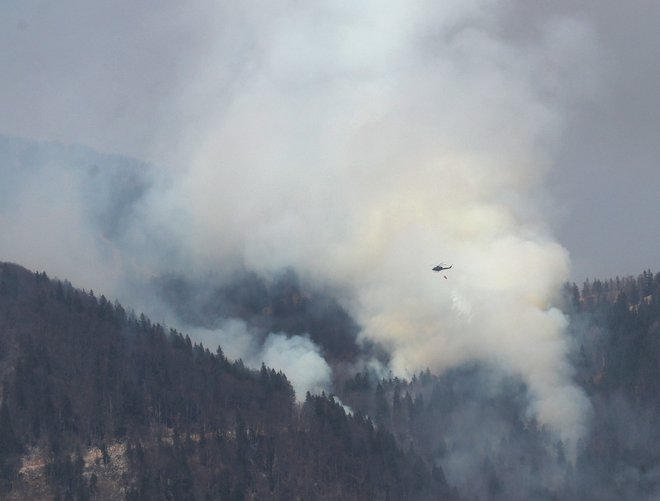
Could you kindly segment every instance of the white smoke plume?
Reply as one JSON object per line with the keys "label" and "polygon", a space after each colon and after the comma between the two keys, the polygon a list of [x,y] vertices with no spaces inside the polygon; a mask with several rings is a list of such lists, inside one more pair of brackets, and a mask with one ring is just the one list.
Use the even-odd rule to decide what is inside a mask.
{"label": "white smoke plume", "polygon": [[[243,267],[267,275],[291,266],[307,281],[345,291],[341,301],[362,326],[362,337],[380,342],[392,354],[391,371],[400,376],[428,367],[437,372],[470,360],[485,360],[523,378],[534,394],[533,415],[574,443],[586,427],[587,399],[571,381],[564,317],[551,307],[553,296],[570,271],[567,253],[552,237],[544,221],[549,206],[542,184],[561,130],[563,109],[585,85],[585,71],[572,71],[588,60],[591,44],[589,27],[575,19],[556,18],[524,45],[510,43],[499,31],[506,8],[490,0],[434,2],[424,1],[291,2],[287,1],[209,2],[198,0],[183,7],[167,2],[158,15],[143,6],[130,8],[135,17],[123,23],[113,10],[104,16],[127,32],[114,53],[103,29],[91,52],[82,51],[76,61],[96,63],[75,78],[53,70],[61,80],[80,86],[65,99],[41,89],[52,115],[60,110],[67,120],[38,122],[38,136],[84,142],[102,150],[121,151],[168,167],[143,201],[121,238],[122,266],[155,274],[172,269],[195,274]],[[288,340],[273,334],[259,353],[265,362],[303,374],[321,366],[315,347],[304,338]],[[112,87],[101,79],[117,75],[95,59],[96,55],[128,69]],[[24,115],[6,131],[22,135],[34,125]],[[164,39],[183,34],[181,46],[163,55]],[[454,264],[446,278],[429,270],[442,260]],[[156,67],[139,76],[152,50],[158,55]],[[299,384],[322,388],[327,376],[323,369],[317,380]],[[91,101],[93,113],[83,118],[66,110],[82,111]],[[112,93],[102,99],[95,83]],[[88,8],[72,1],[65,4],[90,12]],[[299,366],[286,365],[299,354]]]}
{"label": "white smoke plume", "polygon": [[298,401],[304,401],[306,392],[317,393],[331,390],[331,369],[320,353],[320,349],[306,336],[297,335],[289,337],[283,333],[269,333],[263,343],[257,341],[257,337],[244,322],[236,319],[228,319],[217,329],[210,330],[202,329],[192,329],[191,334],[206,345],[220,345],[225,355],[231,360],[241,359],[249,368],[258,369],[262,363],[271,368],[284,373],[292,385]]}

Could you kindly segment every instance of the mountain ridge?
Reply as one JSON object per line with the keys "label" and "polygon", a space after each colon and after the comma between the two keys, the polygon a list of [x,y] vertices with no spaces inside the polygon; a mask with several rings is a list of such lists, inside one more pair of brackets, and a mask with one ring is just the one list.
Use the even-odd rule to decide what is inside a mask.
{"label": "mountain ridge", "polygon": [[[345,374],[334,382],[333,394],[308,395],[298,403],[286,375],[265,366],[250,370],[241,360],[229,361],[219,346],[215,353],[185,335],[94,293],[10,263],[0,263],[0,488],[7,499],[432,499],[561,499],[576,500],[653,499],[660,491],[660,435],[655,424],[660,417],[660,274],[647,270],[637,276],[564,285],[561,308],[571,320],[566,334],[572,347],[569,357],[575,381],[588,397],[591,408],[590,428],[578,444],[564,444],[529,412],[532,395],[521,379],[495,366],[474,362],[434,375],[427,369],[407,380],[366,371]],[[285,317],[294,326],[304,321],[305,311],[284,297]]]}
{"label": "mountain ridge", "polygon": [[[398,448],[391,434],[358,413],[349,416],[330,395],[309,396],[299,407],[285,375],[263,366],[259,371],[246,368],[241,361],[229,362],[219,347],[215,354],[180,333],[125,310],[119,303],[110,303],[103,295],[77,290],[67,282],[51,281],[44,272],[32,273],[18,265],[0,264],[0,301],[3,380],[2,413],[4,424],[0,444],[3,490],[12,500],[34,496],[34,484],[42,486],[41,494],[58,499],[116,499],[120,492],[127,499],[297,499],[311,496],[316,499],[356,499],[394,497],[398,499],[431,499],[449,491],[441,472]],[[120,463],[124,464],[118,471],[102,467]],[[41,476],[34,473],[42,463]]]}

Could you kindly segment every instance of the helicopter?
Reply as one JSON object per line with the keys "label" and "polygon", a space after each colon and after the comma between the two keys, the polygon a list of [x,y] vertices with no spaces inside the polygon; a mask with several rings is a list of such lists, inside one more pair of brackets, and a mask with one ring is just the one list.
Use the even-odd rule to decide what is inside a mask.
{"label": "helicopter", "polygon": [[447,270],[452,268],[453,265],[445,266],[445,264],[443,263],[441,263],[432,268],[432,271],[439,272],[443,270]]}

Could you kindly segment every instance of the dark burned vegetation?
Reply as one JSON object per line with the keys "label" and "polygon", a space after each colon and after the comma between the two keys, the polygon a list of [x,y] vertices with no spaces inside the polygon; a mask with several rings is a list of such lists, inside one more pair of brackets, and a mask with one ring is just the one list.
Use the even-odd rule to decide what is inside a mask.
{"label": "dark burned vegetation", "polygon": [[[335,395],[309,395],[299,404],[286,375],[264,366],[256,371],[192,341],[188,336],[133,313],[103,297],[10,264],[0,264],[0,496],[4,499],[405,499],[652,499],[660,493],[660,436],[656,425],[660,416],[660,275],[645,271],[638,277],[566,285],[562,309],[571,317],[572,362],[575,379],[588,396],[592,409],[590,428],[579,444],[564,444],[529,415],[529,393],[521,380],[480,363],[459,367],[438,377],[425,370],[409,380],[377,377],[366,371],[335,379]],[[223,314],[238,315],[266,329],[314,329],[337,313],[328,329],[355,328],[336,304],[307,295],[290,275],[274,286],[253,277],[207,295],[195,317],[201,324]],[[356,357],[355,331],[345,332],[346,352],[326,346],[330,361]],[[187,304],[185,283],[171,283],[164,294],[179,295],[172,303]]]}

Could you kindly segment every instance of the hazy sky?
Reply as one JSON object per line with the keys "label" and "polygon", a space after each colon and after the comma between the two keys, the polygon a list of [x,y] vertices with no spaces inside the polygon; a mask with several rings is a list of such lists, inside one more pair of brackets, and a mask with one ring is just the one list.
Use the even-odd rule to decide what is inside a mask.
{"label": "hazy sky", "polygon": [[[86,145],[101,152],[121,153],[154,164],[161,173],[111,240],[83,213],[97,203],[79,195],[86,178],[56,165],[33,178],[15,204],[0,205],[4,255],[18,262],[29,255],[36,266],[63,277],[78,271],[82,284],[120,282],[134,273],[157,274],[173,269],[191,274],[242,266],[266,275],[293,266],[307,280],[343,291],[339,299],[362,327],[361,336],[380,342],[392,354],[391,371],[405,375],[426,366],[441,370],[474,359],[498,365],[526,380],[534,397],[530,411],[575,442],[587,424],[586,398],[572,382],[563,315],[550,305],[563,280],[633,274],[660,267],[657,143],[654,136],[660,125],[657,23],[659,8],[650,0],[625,9],[619,1],[553,2],[551,7],[524,1],[465,0],[245,1],[118,1],[111,4],[65,1],[6,1],[0,4],[0,134]],[[316,352],[306,341],[273,337],[272,353]],[[448,282],[428,270],[442,258],[455,264]]]}
{"label": "hazy sky", "polygon": [[532,3],[521,13],[521,18],[537,20],[557,12],[571,12],[590,23],[594,31],[594,40],[598,52],[593,62],[598,81],[582,100],[575,101],[568,114],[568,121],[549,181],[553,195],[563,207],[563,213],[555,226],[559,239],[571,252],[574,279],[581,280],[586,276],[609,277],[615,275],[637,274],[642,268],[657,271],[660,266],[660,231],[654,229],[660,216],[660,143],[657,139],[660,128],[660,49],[657,26],[660,15],[660,4],[651,0],[644,0],[630,4],[609,0],[601,1],[590,0],[581,2],[546,2],[544,11],[536,11],[542,4]]}
{"label": "hazy sky", "polygon": [[[259,57],[254,38],[267,39],[268,33],[254,33],[262,20],[243,22],[244,10],[233,2],[194,2],[185,7],[178,2],[118,2],[99,4],[73,0],[59,2],[6,0],[0,4],[0,64],[4,71],[0,84],[0,134],[85,144],[106,152],[116,152],[168,165],[189,160],[176,157],[169,145],[182,140],[181,135],[197,133],[194,127],[178,125],[193,122],[201,129],[208,126],[208,106],[212,106],[218,114],[251,71],[249,59]],[[548,189],[547,221],[572,257],[572,277],[579,281],[588,276],[607,277],[660,268],[659,195],[660,177],[658,132],[660,125],[660,45],[657,33],[660,5],[651,0],[627,4],[614,0],[576,2],[472,2],[495,12],[498,35],[526,54],[548,30],[558,29],[555,44],[567,44],[552,55],[566,60],[548,60],[546,67],[536,68],[538,79],[547,81],[547,93],[564,93],[561,133],[552,153],[544,186]],[[261,9],[263,18],[279,15],[286,2],[266,9],[260,2],[245,2],[246,9]],[[552,22],[564,18],[581,24],[583,40],[569,40],[575,35],[565,24]],[[395,35],[375,38],[367,43],[389,44],[396,51]],[[289,40],[298,45],[304,59],[305,40]],[[360,51],[356,46],[337,49]],[[377,1],[366,8],[379,9]]]}

